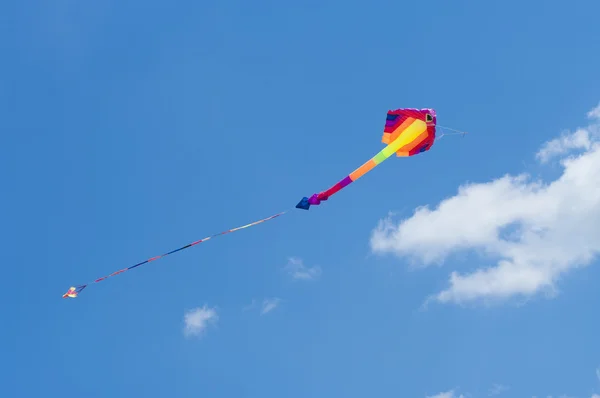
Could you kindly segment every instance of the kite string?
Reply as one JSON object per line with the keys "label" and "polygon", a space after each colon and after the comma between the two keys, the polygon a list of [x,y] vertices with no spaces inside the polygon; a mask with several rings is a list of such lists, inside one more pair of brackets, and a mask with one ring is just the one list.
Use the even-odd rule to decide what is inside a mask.
{"label": "kite string", "polygon": [[452,131],[457,133],[458,134],[467,134],[467,132],[462,130],[459,130],[444,126],[437,124],[436,127],[443,129]]}

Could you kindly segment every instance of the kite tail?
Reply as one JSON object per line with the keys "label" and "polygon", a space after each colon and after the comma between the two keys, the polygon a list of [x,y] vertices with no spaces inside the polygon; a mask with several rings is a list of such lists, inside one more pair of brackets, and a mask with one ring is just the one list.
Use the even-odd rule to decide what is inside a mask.
{"label": "kite tail", "polygon": [[389,157],[392,153],[388,154],[385,150],[389,147],[385,147],[377,154],[347,176],[328,189],[319,193],[315,193],[310,197],[303,197],[301,201],[296,206],[296,208],[301,209],[308,210],[311,205],[319,205],[322,201],[326,201],[330,197],[361,177],[370,171]]}
{"label": "kite tail", "polygon": [[[385,128],[395,129],[390,133],[386,131],[382,140],[387,145],[373,157],[340,181],[327,190],[319,193],[316,193],[309,197],[303,197],[295,207],[299,209],[309,210],[311,205],[319,205],[322,201],[326,201],[332,196],[373,169],[378,165],[395,153],[398,157],[412,156],[430,149],[433,144],[435,137],[435,126],[430,127],[425,120],[422,120],[415,117],[404,117],[397,121],[394,119],[388,121],[398,124],[397,126],[391,124]],[[394,115],[392,111],[388,113],[388,118]],[[391,142],[389,138],[394,138]]]}
{"label": "kite tail", "polygon": [[111,274],[97,279],[92,282],[74,287],[70,287],[68,291],[61,297],[66,298],[76,298],[82,290],[86,288],[88,285],[100,282],[108,278],[119,274],[169,255],[196,245],[218,236],[223,235],[260,224],[261,223],[271,220],[287,213],[289,210],[275,214],[266,218],[261,219],[246,225],[224,231],[207,237],[191,243],[179,248],[158,256],[156,256],[144,261],[126,268],[116,271]]}

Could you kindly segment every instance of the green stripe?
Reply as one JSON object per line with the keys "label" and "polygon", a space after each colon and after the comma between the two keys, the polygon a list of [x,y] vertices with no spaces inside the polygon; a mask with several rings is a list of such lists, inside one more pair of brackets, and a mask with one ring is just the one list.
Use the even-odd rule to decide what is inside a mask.
{"label": "green stripe", "polygon": [[377,164],[379,164],[383,161],[389,157],[389,155],[385,156],[387,155],[383,152],[388,148],[386,147],[376,155],[373,157],[373,161]]}

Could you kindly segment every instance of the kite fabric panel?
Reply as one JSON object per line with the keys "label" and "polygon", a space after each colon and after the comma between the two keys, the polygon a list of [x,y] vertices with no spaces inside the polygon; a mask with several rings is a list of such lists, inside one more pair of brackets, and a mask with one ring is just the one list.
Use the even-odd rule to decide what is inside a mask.
{"label": "kite fabric panel", "polygon": [[[295,207],[299,209],[308,210],[311,205],[318,205],[372,170],[378,165],[394,154],[399,157],[410,157],[429,150],[433,145],[436,138],[436,126],[437,120],[435,110],[427,108],[423,109],[403,108],[388,111],[381,142],[387,145],[379,153],[327,190],[303,198]],[[263,219],[207,237],[161,255],[149,259],[95,280],[89,283],[72,287],[64,294],[62,298],[75,298],[88,286],[102,281],[108,278],[149,263],[158,259],[204,242],[217,236],[226,234],[263,223],[278,217],[289,211],[285,211]]]}
{"label": "kite fabric panel", "polygon": [[406,108],[388,111],[381,143],[388,144],[381,151],[350,174],[328,189],[322,192],[314,194],[310,197],[305,197],[297,204],[296,208],[307,210],[313,205],[318,205],[367,173],[395,153],[399,157],[406,157],[415,155],[429,150],[434,143],[435,139],[437,118],[434,109],[417,109]]}

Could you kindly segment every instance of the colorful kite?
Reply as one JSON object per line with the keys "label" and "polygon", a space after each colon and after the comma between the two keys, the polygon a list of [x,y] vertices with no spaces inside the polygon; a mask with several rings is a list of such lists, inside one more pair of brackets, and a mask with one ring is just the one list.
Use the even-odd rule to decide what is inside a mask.
{"label": "colorful kite", "polygon": [[387,146],[372,158],[350,174],[327,190],[313,195],[309,198],[305,197],[297,204],[296,208],[308,210],[311,205],[318,205],[336,193],[361,177],[395,153],[399,157],[412,156],[430,149],[434,143],[436,130],[436,115],[433,109],[399,109],[388,112],[382,140]]}
{"label": "colorful kite", "polygon": [[[389,111],[383,133],[382,142],[387,145],[380,152],[349,175],[327,190],[322,192],[313,194],[310,198],[305,197],[294,207],[307,210],[313,205],[319,205],[322,201],[326,201],[333,195],[370,171],[376,166],[391,156],[395,153],[398,157],[406,157],[415,155],[429,150],[434,143],[436,136],[436,112],[432,109],[413,109],[408,108]],[[289,211],[285,211],[246,225],[225,231],[194,242],[159,256],[154,257],[83,285],[72,287],[64,294],[62,298],[75,298],[85,288],[90,284],[97,283],[111,277],[187,248],[191,247],[217,236],[226,234],[262,223],[278,217]],[[464,135],[465,133],[457,132]]]}

